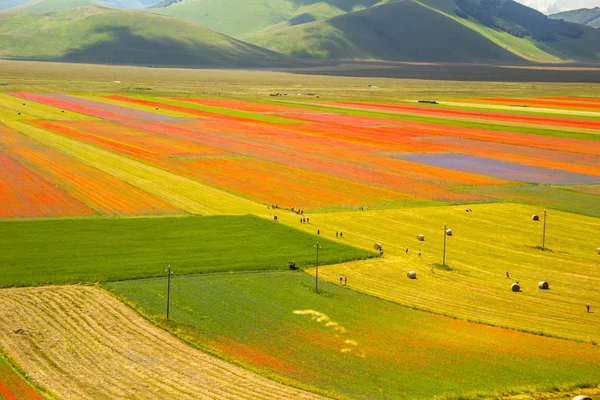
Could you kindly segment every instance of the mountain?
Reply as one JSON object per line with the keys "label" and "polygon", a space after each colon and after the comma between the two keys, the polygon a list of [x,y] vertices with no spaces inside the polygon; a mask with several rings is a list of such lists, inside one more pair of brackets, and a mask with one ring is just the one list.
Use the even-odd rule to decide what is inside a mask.
{"label": "mountain", "polygon": [[308,57],[397,60],[426,62],[435,61],[452,61],[463,62],[500,60],[510,62],[517,62],[519,58],[505,49],[495,45],[461,24],[416,3],[409,1],[385,4],[363,10],[342,15],[322,21],[318,21],[286,28],[271,33],[249,36],[248,40],[255,44],[298,57]]}
{"label": "mountain", "polygon": [[562,20],[575,23],[591,26],[595,28],[600,28],[600,7],[596,7],[592,9],[581,9],[563,12],[547,16],[550,18],[558,20]]}
{"label": "mountain", "polygon": [[327,19],[291,26],[279,25],[245,37],[244,40],[269,49],[293,56],[353,59],[373,59],[414,61],[479,62],[523,62],[527,61],[549,63],[568,62],[572,60],[591,61],[600,61],[600,32],[588,27],[561,21],[550,20],[541,13],[510,0],[406,0],[377,5],[360,11],[350,12]]}
{"label": "mountain", "polygon": [[200,24],[221,33],[240,38],[279,23],[293,22],[294,18],[299,18],[303,20],[320,20],[370,7],[381,2],[383,0],[164,0],[149,10],[161,14],[189,20]]}
{"label": "mountain", "polygon": [[38,14],[61,11],[71,10],[78,7],[89,6],[100,6],[101,4],[95,0],[31,0],[33,1],[28,1],[9,9],[5,9],[2,13],[34,13]]}
{"label": "mountain", "polygon": [[21,12],[36,13],[54,12],[58,11],[69,10],[77,7],[91,5],[105,6],[124,9],[141,9],[155,4],[157,0],[71,0],[0,0],[0,10],[8,10],[13,13]]}
{"label": "mountain", "polygon": [[29,0],[1,0],[0,3],[0,10],[9,9],[20,5],[27,2]]}
{"label": "mountain", "polygon": [[291,60],[281,55],[215,32],[191,22],[133,10],[118,10],[94,6],[88,6],[65,11],[41,15],[0,13],[0,57],[22,59],[48,60],[72,62],[186,66],[222,66],[227,67],[289,65]]}

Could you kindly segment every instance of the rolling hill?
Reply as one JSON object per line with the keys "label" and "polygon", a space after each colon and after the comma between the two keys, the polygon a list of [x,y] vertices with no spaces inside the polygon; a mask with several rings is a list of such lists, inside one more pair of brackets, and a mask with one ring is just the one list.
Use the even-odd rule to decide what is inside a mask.
{"label": "rolling hill", "polygon": [[562,20],[570,22],[582,24],[591,26],[595,28],[600,28],[600,7],[596,7],[592,9],[582,9],[567,11],[547,16],[552,19]]}
{"label": "rolling hill", "polygon": [[284,28],[274,32],[250,36],[246,39],[260,46],[298,57],[349,58],[418,61],[456,61],[460,62],[501,60],[508,62],[517,62],[520,58],[500,47],[495,45],[461,24],[410,1],[382,5],[320,21]]}
{"label": "rolling hill", "polygon": [[115,8],[132,9],[138,9],[147,7],[156,3],[156,0],[71,0],[2,0],[0,3],[0,10],[8,10],[12,12],[42,13],[69,10],[80,6],[95,5],[101,6],[102,5]]}
{"label": "rolling hill", "polygon": [[280,26],[279,30],[273,27],[245,37],[247,41],[282,53],[295,56],[349,59],[375,59],[408,61],[483,62],[523,62],[527,61],[549,63],[569,62],[573,60],[600,61],[600,32],[588,27],[549,19],[536,11],[509,0],[496,0],[485,2],[474,0],[407,0],[382,4],[364,10],[347,13],[324,20],[310,22],[294,26]]}
{"label": "rolling hill", "polygon": [[223,66],[227,67],[289,65],[292,61],[281,55],[214,32],[191,22],[132,10],[118,10],[93,6],[88,6],[60,12],[41,15],[0,13],[0,57],[8,58],[115,64],[144,64],[174,66]]}
{"label": "rolling hill", "polygon": [[381,0],[164,0],[149,10],[153,12],[193,21],[221,33],[240,38],[244,36],[281,23],[285,26],[293,25],[298,17],[303,21],[314,20],[320,20],[370,7],[381,2]]}

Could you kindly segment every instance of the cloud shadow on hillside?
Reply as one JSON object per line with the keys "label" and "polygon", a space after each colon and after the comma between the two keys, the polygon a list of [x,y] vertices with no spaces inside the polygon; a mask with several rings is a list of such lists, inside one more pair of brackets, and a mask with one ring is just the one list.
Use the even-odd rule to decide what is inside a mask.
{"label": "cloud shadow on hillside", "polygon": [[54,61],[69,62],[80,62],[110,64],[150,65],[231,67],[252,66],[270,66],[286,64],[285,57],[261,48],[235,40],[231,41],[228,47],[223,47],[200,42],[177,40],[166,37],[154,38],[150,39],[135,33],[130,27],[119,25],[115,26],[104,26],[96,28],[92,34],[98,36],[99,40],[88,46],[71,50]]}

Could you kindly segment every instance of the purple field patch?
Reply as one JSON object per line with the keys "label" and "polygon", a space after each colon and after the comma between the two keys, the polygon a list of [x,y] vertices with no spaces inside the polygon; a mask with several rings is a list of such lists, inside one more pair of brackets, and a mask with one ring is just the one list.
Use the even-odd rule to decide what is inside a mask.
{"label": "purple field patch", "polygon": [[455,153],[431,153],[427,154],[402,154],[394,155],[393,157],[438,167],[489,176],[509,180],[532,183],[547,184],[579,184],[600,183],[600,177],[590,175],[580,174],[504,161]]}
{"label": "purple field patch", "polygon": [[105,103],[93,100],[75,97],[63,94],[53,94],[44,96],[47,97],[59,100],[66,101],[88,107],[130,116],[145,120],[166,121],[174,121],[183,120],[180,118],[167,116],[156,113],[139,110],[117,105]]}

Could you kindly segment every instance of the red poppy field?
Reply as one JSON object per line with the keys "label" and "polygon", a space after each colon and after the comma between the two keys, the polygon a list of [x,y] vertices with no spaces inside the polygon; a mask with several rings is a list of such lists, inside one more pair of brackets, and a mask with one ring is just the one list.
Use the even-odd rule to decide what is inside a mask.
{"label": "red poppy field", "polygon": [[[166,98],[114,95],[91,99],[68,95],[17,92],[9,96],[28,102],[37,102],[54,108],[59,116],[66,110],[82,116],[76,120],[56,118],[47,120],[20,115],[12,117],[30,126],[153,166],[259,203],[309,209],[349,209],[365,205],[376,208],[402,207],[406,205],[492,201],[507,198],[484,194],[486,187],[498,188],[547,182],[525,172],[533,166],[549,176],[565,174],[560,184],[583,184],[581,191],[594,194],[586,185],[600,183],[600,148],[591,133],[585,139],[569,136],[569,129],[597,130],[600,123],[592,117],[536,116],[502,110],[489,112],[397,104],[335,103],[345,108],[302,109],[302,104],[287,105],[234,99]],[[92,169],[85,157],[63,154],[14,130],[3,128],[2,161],[12,173],[4,177],[3,187],[12,187],[20,178],[19,193],[7,193],[0,215],[6,217],[53,215],[129,214],[170,214],[179,212],[177,205],[148,194],[134,182],[123,182],[95,163]],[[441,124],[437,117],[463,117],[492,124],[506,121],[527,126],[539,124],[565,130],[560,136],[545,136],[521,132],[508,126],[493,129],[483,129],[465,124]],[[506,161],[517,168],[509,173],[497,174],[484,163],[460,168],[424,161],[435,155],[481,157],[490,165]],[[595,104],[590,100],[530,99],[522,103],[573,106]],[[34,199],[21,211],[14,203],[27,194]],[[94,185],[111,188],[101,199],[94,195]],[[355,113],[356,108],[387,111],[387,115]],[[431,117],[433,121],[402,119],[405,115]],[[180,119],[160,113],[168,111],[189,116]],[[492,99],[504,104],[512,99]]]}

